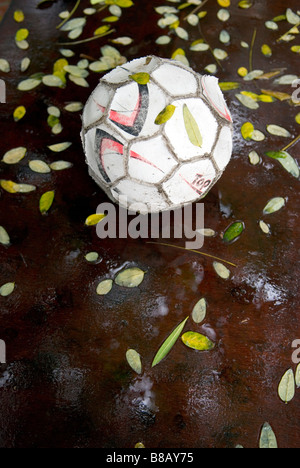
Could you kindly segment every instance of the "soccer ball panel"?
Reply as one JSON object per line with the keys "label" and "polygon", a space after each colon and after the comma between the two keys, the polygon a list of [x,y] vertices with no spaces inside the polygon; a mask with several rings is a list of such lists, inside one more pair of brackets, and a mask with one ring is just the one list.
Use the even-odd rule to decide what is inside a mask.
{"label": "soccer ball panel", "polygon": [[214,158],[220,170],[223,171],[229,162],[231,157],[233,144],[232,141],[232,131],[230,127],[225,127],[221,130],[218,142],[214,151]]}
{"label": "soccer ball panel", "polygon": [[120,204],[128,209],[137,210],[136,206],[139,205],[138,210],[143,214],[169,209],[170,207],[162,193],[154,186],[147,186],[129,179],[125,179],[121,181],[111,190],[112,196],[118,200]]}
{"label": "soccer ball panel", "polygon": [[93,93],[89,98],[84,109],[83,116],[83,124],[85,128],[89,127],[90,125],[94,124],[99,121],[104,114],[109,103],[113,95],[113,90],[105,85],[102,85],[97,87]]}
{"label": "soccer ball panel", "polygon": [[157,183],[161,182],[176,166],[177,164],[169,150],[162,136],[151,139],[147,141],[142,140],[132,145],[129,150],[129,161],[128,168],[129,176],[144,182]]}
{"label": "soccer ball panel", "polygon": [[[165,133],[178,158],[184,161],[210,153],[214,144],[216,137],[218,128],[218,124],[216,119],[211,112],[208,106],[199,98],[190,98],[192,99],[177,100],[172,103],[176,108],[174,115],[166,124],[165,129]],[[199,128],[203,140],[202,147],[197,146],[191,142],[184,119],[184,106],[186,106],[196,122]]]}
{"label": "soccer ball panel", "polygon": [[182,68],[174,65],[170,63],[166,63],[158,68],[153,74],[154,79],[158,82],[161,87],[174,97],[197,93],[198,85],[196,78],[193,73]]}
{"label": "soccer ball panel", "polygon": [[125,176],[126,172],[126,159],[127,153],[126,148],[124,145],[124,140],[121,140],[120,137],[114,134],[109,127],[102,125],[103,126],[95,127],[87,132],[85,139],[86,143],[86,149],[87,161],[94,173],[101,181],[104,185],[113,183],[118,179]]}
{"label": "soccer ball panel", "polygon": [[102,80],[112,84],[116,84],[123,83],[129,80],[130,75],[142,72],[143,73],[152,73],[155,68],[160,64],[160,60],[158,58],[151,56],[134,60],[119,67],[118,67],[103,77]]}
{"label": "soccer ball panel", "polygon": [[135,82],[119,87],[116,92],[109,111],[109,121],[128,139],[132,139],[135,137],[144,137],[151,136],[159,131],[159,127],[155,123],[156,117],[166,105],[166,98],[162,91],[155,85],[150,83],[147,85],[140,85]]}
{"label": "soccer ball panel", "polygon": [[201,79],[201,84],[203,89],[203,93],[213,107],[219,114],[221,116],[227,120],[227,121],[232,122],[232,119],[224,97],[218,84],[218,79],[214,77],[210,76],[203,76]]}
{"label": "soccer ball panel", "polygon": [[205,194],[213,184],[216,176],[216,173],[213,165],[210,160],[207,159],[182,165],[170,179],[163,184],[163,188],[173,205],[179,205],[183,203],[191,203],[204,196]]}

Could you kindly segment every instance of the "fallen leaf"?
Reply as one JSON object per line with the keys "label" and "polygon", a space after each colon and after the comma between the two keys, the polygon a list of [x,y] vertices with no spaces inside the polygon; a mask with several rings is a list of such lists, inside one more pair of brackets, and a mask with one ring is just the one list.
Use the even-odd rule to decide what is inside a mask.
{"label": "fallen leaf", "polygon": [[135,73],[137,74],[130,75],[129,78],[141,85],[146,85],[150,80],[150,75],[147,73]]}
{"label": "fallen leaf", "polygon": [[28,150],[24,147],[19,147],[10,150],[4,154],[2,161],[7,164],[11,165],[19,163],[25,156],[27,151]]}
{"label": "fallen leaf", "polygon": [[50,209],[53,203],[55,195],[55,192],[53,191],[48,191],[41,196],[39,204],[39,208],[42,215],[46,214]]}
{"label": "fallen leaf", "polygon": [[263,426],[261,431],[259,444],[259,448],[264,449],[274,449],[278,448],[276,437],[273,430],[270,425],[270,424],[266,422]]}
{"label": "fallen leaf", "polygon": [[177,108],[173,105],[167,105],[163,110],[157,117],[155,120],[155,124],[157,125],[161,125],[165,123],[171,119],[176,109]]}
{"label": "fallen leaf", "polygon": [[203,144],[203,139],[198,125],[195,119],[185,103],[183,109],[183,115],[185,127],[190,141],[193,145],[201,148]]}
{"label": "fallen leaf", "polygon": [[86,219],[85,224],[87,226],[94,226],[96,225],[104,219],[106,215],[104,214],[95,214],[91,215]]}
{"label": "fallen leaf", "polygon": [[265,207],[263,211],[264,214],[271,214],[278,211],[283,207],[285,206],[286,202],[284,198],[280,197],[276,197],[272,199],[271,199]]}
{"label": "fallen leaf", "polygon": [[129,349],[126,353],[126,358],[129,365],[137,374],[141,374],[142,372],[142,367],[141,358],[139,353],[133,349]]}
{"label": "fallen leaf", "polygon": [[26,112],[26,108],[23,106],[19,106],[14,110],[13,117],[15,122],[17,122],[23,118],[25,116]]}
{"label": "fallen leaf", "polygon": [[214,261],[213,266],[216,272],[221,278],[226,280],[229,279],[231,272],[230,274],[230,270],[221,263],[217,262],[215,262]]}
{"label": "fallen leaf", "polygon": [[282,151],[274,152],[271,151],[266,153],[267,156],[273,159],[276,159],[284,168],[284,169],[296,178],[299,178],[300,174],[299,168],[297,163],[295,159],[288,153],[286,151]]}
{"label": "fallen leaf", "polygon": [[152,363],[152,367],[154,367],[161,362],[161,361],[171,350],[175,344],[183,330],[186,323],[189,317],[187,317],[184,321],[179,324],[171,334],[167,338],[159,349]]}
{"label": "fallen leaf", "polygon": [[0,243],[5,246],[9,246],[10,244],[10,238],[6,230],[3,226],[0,226]]}
{"label": "fallen leaf", "polygon": [[107,295],[111,290],[113,286],[113,281],[110,279],[106,279],[108,280],[104,280],[101,282],[99,284],[96,291],[98,295]]}
{"label": "fallen leaf", "polygon": [[245,122],[247,123],[244,123],[241,129],[241,133],[244,139],[247,140],[251,140],[253,135],[254,129],[255,131],[253,124],[249,122]]}
{"label": "fallen leaf", "polygon": [[29,166],[32,171],[38,173],[44,174],[52,172],[51,171],[51,170],[47,163],[43,162],[45,161],[37,160],[33,160],[29,162]]}
{"label": "fallen leaf", "polygon": [[182,336],[182,340],[185,345],[190,348],[193,349],[201,351],[205,351],[213,349],[215,345],[210,339],[203,335],[195,332],[190,331],[186,333]]}
{"label": "fallen leaf", "polygon": [[64,143],[55,144],[47,147],[52,151],[55,152],[62,152],[69,148],[72,144],[71,142],[62,142]]}
{"label": "fallen leaf", "polygon": [[240,222],[235,222],[230,225],[225,232],[223,236],[223,240],[228,243],[231,243],[239,238],[243,232],[245,228],[245,224],[244,223],[239,221]]}
{"label": "fallen leaf", "polygon": [[15,283],[11,282],[12,283],[7,283],[3,285],[0,289],[0,295],[3,297],[7,297],[12,294],[15,288]]}
{"label": "fallen leaf", "polygon": [[143,271],[139,268],[133,267],[134,268],[129,268],[124,270],[117,275],[115,279],[115,283],[120,286],[130,288],[138,287],[143,281],[144,279],[145,272]]}
{"label": "fallen leaf", "polygon": [[192,313],[192,318],[195,323],[200,323],[205,319],[206,315],[207,307],[207,303],[205,298],[201,298],[194,307]]}
{"label": "fallen leaf", "polygon": [[268,125],[267,127],[267,131],[272,135],[277,136],[284,137],[288,138],[291,137],[291,133],[289,131],[282,127],[277,125]]}
{"label": "fallen leaf", "polygon": [[280,398],[283,402],[287,404],[289,402],[294,398],[295,394],[295,383],[294,374],[292,369],[290,369],[286,371],[281,380],[278,387],[278,394]]}

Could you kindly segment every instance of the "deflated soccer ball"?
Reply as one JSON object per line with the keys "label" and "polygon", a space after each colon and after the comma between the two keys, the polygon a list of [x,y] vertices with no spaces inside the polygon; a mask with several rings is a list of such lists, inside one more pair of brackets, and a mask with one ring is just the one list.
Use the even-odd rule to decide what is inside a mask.
{"label": "deflated soccer ball", "polygon": [[118,67],[103,77],[87,102],[83,114],[82,140],[90,175],[112,200],[125,208],[145,214],[179,208],[203,198],[221,176],[231,157],[232,151],[232,119],[216,77],[201,76],[188,67],[176,61],[149,56],[135,60]]}

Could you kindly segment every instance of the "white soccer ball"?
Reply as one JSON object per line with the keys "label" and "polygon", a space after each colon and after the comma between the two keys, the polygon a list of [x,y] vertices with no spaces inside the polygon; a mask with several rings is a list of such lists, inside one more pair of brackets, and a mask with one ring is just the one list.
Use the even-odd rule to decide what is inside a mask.
{"label": "white soccer ball", "polygon": [[82,140],[90,175],[112,200],[125,208],[145,214],[179,208],[203,198],[221,176],[229,162],[232,154],[232,136],[233,128],[231,116],[216,78],[211,76],[201,76],[180,62],[150,56],[137,59],[118,67],[103,77],[87,102],[83,114]]}

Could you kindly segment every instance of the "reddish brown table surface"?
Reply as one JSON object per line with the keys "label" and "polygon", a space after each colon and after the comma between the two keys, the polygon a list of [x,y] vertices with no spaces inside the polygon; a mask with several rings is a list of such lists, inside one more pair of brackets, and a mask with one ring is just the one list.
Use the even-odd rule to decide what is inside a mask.
{"label": "reddish brown table surface", "polygon": [[[0,163],[1,178],[35,185],[38,189],[30,194],[9,194],[1,189],[0,208],[0,225],[5,227],[11,238],[10,247],[1,246],[1,285],[13,281],[17,285],[12,295],[0,299],[0,336],[7,346],[7,363],[0,366],[0,445],[5,448],[36,447],[75,447],[130,448],[140,441],[148,448],[232,448],[239,444],[247,448],[258,448],[260,431],[265,422],[271,424],[281,448],[300,448],[300,389],[288,405],[280,401],[277,390],[280,380],[287,369],[297,367],[292,361],[292,342],[300,337],[299,310],[299,181],[286,172],[278,162],[265,157],[265,151],[281,149],[300,133],[295,118],[300,109],[285,102],[262,103],[256,112],[243,107],[235,98],[236,90],[226,94],[235,122],[234,155],[224,175],[205,199],[206,226],[215,230],[219,235],[205,241],[203,251],[237,263],[228,282],[218,278],[213,269],[211,260],[196,254],[148,244],[143,240],[99,240],[95,228],[85,227],[85,220],[106,197],[88,175],[80,140],[81,116],[63,110],[69,101],[85,102],[100,76],[94,72],[87,78],[91,88],[82,88],[70,82],[64,90],[42,86],[25,94],[17,90],[18,82],[36,72],[52,73],[53,63],[60,57],[59,42],[66,42],[67,34],[57,28],[60,12],[73,6],[75,2],[59,0],[44,9],[36,8],[37,1],[14,0],[0,27],[0,57],[10,60],[11,72],[0,76],[7,83],[7,104],[0,104],[1,126],[1,154],[16,146],[25,146],[29,153],[19,164],[12,166]],[[291,93],[291,86],[274,87],[273,81],[244,83],[236,71],[241,65],[248,66],[249,51],[240,47],[240,40],[250,42],[257,27],[252,66],[267,72],[280,67],[290,74],[299,73],[299,56],[290,50],[291,44],[275,42],[290,26],[286,21],[279,23],[279,31],[268,31],[264,23],[291,8],[297,12],[297,0],[256,2],[250,10],[239,9],[236,1],[232,1],[230,21],[227,28],[233,38],[230,46],[222,46],[217,37],[224,26],[216,19],[217,1],[211,0],[206,7],[209,13],[202,23],[206,38],[212,46],[227,49],[229,56],[217,73],[221,81],[240,81],[244,90],[274,89]],[[177,47],[185,48],[192,68],[200,72],[214,60],[210,53],[192,53],[184,40],[173,38],[169,46],[157,46],[154,41],[165,32],[157,26],[158,17],[153,6],[177,4],[159,1],[143,2],[136,0],[134,7],[125,9],[112,37],[129,36],[135,39],[130,46],[116,46],[127,59],[153,54],[170,58]],[[186,329],[201,332],[215,339],[216,345],[212,351],[202,353],[186,348],[180,339],[166,358],[152,370],[151,363],[158,348],[177,324],[190,314],[194,305],[202,296],[208,300],[208,312],[204,323],[197,325],[190,320]],[[100,297],[95,293],[98,283],[126,265],[136,266],[148,272],[140,287],[131,290],[115,287],[108,296]],[[28,167],[29,159],[41,159],[47,162],[63,158],[74,163],[71,169],[46,175],[33,173]],[[286,207],[266,218],[271,227],[271,236],[263,235],[258,225],[264,207],[271,197],[287,197]],[[72,48],[76,54],[69,62],[76,64],[81,53],[98,58],[101,46],[109,43],[110,36]],[[245,221],[246,230],[237,242],[227,246],[219,236],[233,220]],[[267,135],[263,143],[244,142],[239,129],[248,119]],[[47,124],[47,108],[51,104],[62,110],[63,133],[55,137]],[[139,377],[129,367],[124,356],[128,348],[135,348],[142,356],[143,372]],[[48,215],[43,217],[38,210],[40,195],[49,190],[55,190],[55,201]],[[15,46],[14,35],[21,26],[29,29],[29,51],[22,51]],[[291,140],[268,135],[265,126],[271,123],[283,126],[292,133]],[[62,141],[72,141],[73,146],[61,155],[53,155],[47,146]],[[91,37],[105,15],[101,13],[90,18],[83,37]],[[18,105],[26,106],[27,115],[16,124],[11,116]],[[98,251],[103,261],[95,265],[89,264],[84,257],[90,251]],[[249,163],[248,153],[256,149],[262,157],[262,163],[255,167]],[[12,17],[16,8],[25,11],[25,21],[19,26]],[[32,60],[29,72],[20,73],[20,62],[27,55]],[[259,50],[265,42],[273,48],[273,55],[268,60]],[[83,0],[75,16],[79,17],[90,2]],[[198,30],[188,26],[194,40],[199,38]],[[296,145],[289,151],[296,159],[300,149]]]}

